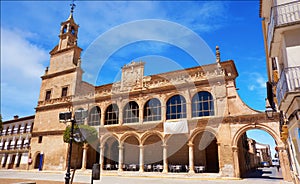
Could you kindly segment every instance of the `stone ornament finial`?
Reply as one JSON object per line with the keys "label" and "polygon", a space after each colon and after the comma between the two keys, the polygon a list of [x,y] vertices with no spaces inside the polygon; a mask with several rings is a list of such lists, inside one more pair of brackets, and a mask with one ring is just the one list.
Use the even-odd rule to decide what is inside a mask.
{"label": "stone ornament finial", "polygon": [[216,46],[216,62],[219,63],[220,63],[221,59],[220,61],[220,55],[219,46]]}

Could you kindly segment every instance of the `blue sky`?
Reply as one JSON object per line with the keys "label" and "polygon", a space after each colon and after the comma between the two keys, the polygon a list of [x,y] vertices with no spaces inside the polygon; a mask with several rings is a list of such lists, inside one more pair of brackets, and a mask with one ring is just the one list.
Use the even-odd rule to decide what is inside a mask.
{"label": "blue sky", "polygon": [[[149,1],[128,2],[124,1],[115,2],[95,1],[77,1],[74,16],[75,21],[80,25],[78,44],[83,49],[82,58],[82,66],[86,71],[84,79],[96,85],[113,82],[118,79],[118,74],[123,65],[133,60],[149,60],[153,63],[146,63],[146,75],[183,68],[196,66],[199,64],[187,52],[177,45],[171,43],[154,40],[146,41],[144,40],[125,45],[115,50],[111,48],[113,53],[107,57],[102,68],[98,70],[99,76],[91,71],[97,59],[92,60],[88,56],[94,46],[101,41],[102,36],[124,24],[151,19],[165,21],[177,24],[192,31],[200,37],[206,46],[199,46],[199,56],[203,58],[201,64],[213,62],[210,57],[215,51],[216,44],[220,47],[221,55],[221,60],[234,60],[239,74],[236,83],[239,94],[244,102],[256,110],[265,110],[265,82],[267,81],[261,21],[259,17],[259,0],[256,1],[190,1],[186,2],[174,1],[167,2]],[[49,52],[58,42],[60,23],[66,20],[70,13],[70,1],[1,1],[1,113],[4,120],[12,119],[13,115],[25,116],[34,114],[34,108],[37,104],[41,80],[40,77],[49,63]],[[136,35],[142,32],[162,36],[159,31],[146,26],[138,26],[142,24],[135,24],[132,30],[125,34]],[[122,41],[122,36],[114,38],[118,41]],[[99,49],[98,55],[106,51]],[[210,49],[211,54],[205,50]],[[190,44],[193,40],[187,40]],[[115,73],[112,78],[111,73]]]}

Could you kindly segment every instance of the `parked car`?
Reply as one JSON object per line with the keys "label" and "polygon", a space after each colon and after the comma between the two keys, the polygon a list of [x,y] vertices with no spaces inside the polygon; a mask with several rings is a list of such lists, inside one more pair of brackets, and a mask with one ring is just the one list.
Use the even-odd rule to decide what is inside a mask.
{"label": "parked car", "polygon": [[272,159],[272,166],[279,166],[280,164],[279,163],[279,159],[277,157],[276,159]]}
{"label": "parked car", "polygon": [[261,166],[264,167],[270,167],[270,163],[269,162],[263,161],[262,163],[261,161]]}

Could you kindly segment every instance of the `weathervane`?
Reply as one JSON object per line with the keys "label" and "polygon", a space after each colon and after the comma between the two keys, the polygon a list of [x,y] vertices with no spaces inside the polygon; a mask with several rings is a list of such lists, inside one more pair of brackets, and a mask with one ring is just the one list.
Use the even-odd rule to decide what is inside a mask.
{"label": "weathervane", "polygon": [[72,15],[76,6],[74,3],[74,0],[72,0],[72,3],[70,4],[71,8],[71,13]]}

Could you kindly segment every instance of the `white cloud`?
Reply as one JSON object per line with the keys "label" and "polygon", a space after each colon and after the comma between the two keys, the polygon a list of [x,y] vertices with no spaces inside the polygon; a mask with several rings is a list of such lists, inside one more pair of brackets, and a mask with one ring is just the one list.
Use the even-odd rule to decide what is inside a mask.
{"label": "white cloud", "polygon": [[[203,39],[193,31],[179,24],[173,22],[161,20],[153,19],[149,19],[147,20],[135,21],[120,25],[111,29],[100,36],[88,47],[83,55],[83,67],[86,72],[96,77],[99,71],[102,67],[109,57],[121,48],[129,44],[139,41],[154,41],[161,42],[172,45],[176,46],[184,51],[192,57],[201,65],[214,62],[214,54]],[[146,55],[148,55],[147,48],[142,48]],[[95,80],[88,82],[94,83]],[[126,63],[129,61],[125,61],[124,65]],[[170,51],[169,54],[173,54]]]}
{"label": "white cloud", "polygon": [[26,36],[33,35],[28,33],[24,34],[17,30],[12,30],[1,27],[1,99],[2,113],[4,119],[10,119],[15,114],[27,112],[32,114],[21,114],[24,115],[32,115],[34,112],[34,107],[36,106],[39,93],[40,83],[40,76],[43,74],[44,68],[43,62],[44,63],[48,60],[49,56],[45,50],[34,45],[27,41]]}
{"label": "white cloud", "polygon": [[247,86],[250,91],[257,91],[257,92],[261,91],[260,94],[265,94],[266,83],[267,79],[262,76],[262,74],[255,72],[251,73],[244,73],[245,76],[247,76],[248,82],[248,86]]}

